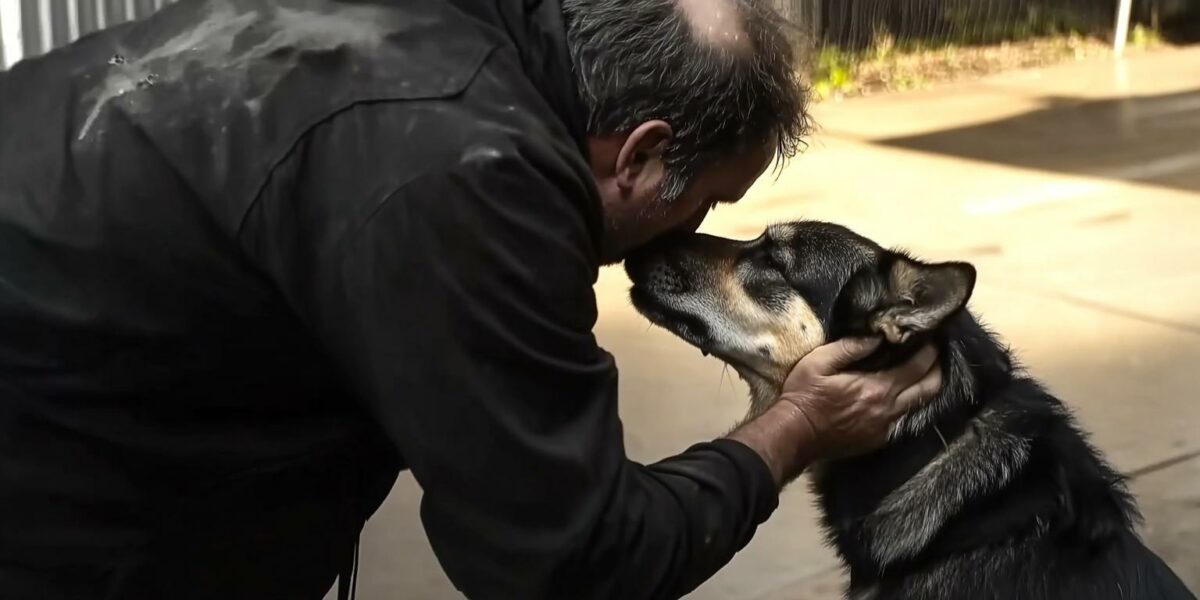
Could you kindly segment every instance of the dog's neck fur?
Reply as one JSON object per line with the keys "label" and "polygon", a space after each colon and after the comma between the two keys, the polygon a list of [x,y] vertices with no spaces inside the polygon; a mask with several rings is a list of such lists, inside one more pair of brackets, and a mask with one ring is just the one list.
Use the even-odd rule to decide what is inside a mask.
{"label": "dog's neck fur", "polygon": [[[826,525],[844,557],[852,562],[868,563],[880,568],[919,553],[950,515],[931,513],[930,503],[920,496],[929,493],[942,493],[941,486],[962,486],[953,476],[931,473],[929,467],[951,452],[978,453],[974,445],[975,428],[987,409],[988,393],[1002,393],[1016,377],[1012,358],[966,310],[949,319],[932,339],[938,349],[944,383],[936,397],[901,418],[894,426],[887,447],[864,456],[810,466],[811,482],[824,508]],[[1015,472],[1025,460],[1027,449],[1018,443],[1000,439],[1000,446],[981,456],[1006,472]],[[778,398],[780,384],[749,380],[752,396],[752,413],[763,410]],[[839,492],[839,482],[846,479],[871,481],[861,493],[852,496]],[[893,354],[875,363],[879,369],[887,368],[911,354],[910,349],[884,348]],[[859,540],[868,537],[866,557],[846,556],[858,545],[839,538],[847,535]],[[979,489],[1002,482],[986,481],[977,483]],[[975,489],[962,489],[963,494],[973,494]]]}
{"label": "dog's neck fur", "polygon": [[750,408],[743,422],[753,420],[779,399],[782,388],[782,382],[771,381],[756,375],[742,376],[750,391]]}

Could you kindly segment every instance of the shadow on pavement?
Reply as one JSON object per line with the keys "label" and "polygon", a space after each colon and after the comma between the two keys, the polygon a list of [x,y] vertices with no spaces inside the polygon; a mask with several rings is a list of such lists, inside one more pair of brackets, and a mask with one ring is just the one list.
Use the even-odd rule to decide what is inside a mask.
{"label": "shadow on pavement", "polygon": [[1117,99],[1093,100],[1051,96],[1042,98],[1045,107],[1022,115],[981,124],[918,135],[876,140],[881,145],[1007,165],[1077,175],[1138,182],[1191,191],[1200,191],[1200,90],[1178,93]]}

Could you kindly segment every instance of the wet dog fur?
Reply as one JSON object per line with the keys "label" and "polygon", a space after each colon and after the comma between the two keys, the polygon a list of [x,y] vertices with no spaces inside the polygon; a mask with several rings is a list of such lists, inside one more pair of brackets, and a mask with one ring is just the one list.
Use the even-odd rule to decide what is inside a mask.
{"label": "wet dog fur", "polygon": [[944,385],[937,396],[900,419],[886,447],[863,456],[811,465],[808,471],[828,538],[849,570],[847,597],[856,600],[943,599],[1099,600],[1116,599],[1195,599],[1174,573],[1140,541],[1135,529],[1140,516],[1124,480],[1092,447],[1066,407],[1016,364],[1010,352],[965,308],[975,285],[975,268],[963,262],[925,263],[901,251],[889,250],[841,226],[812,220],[775,225],[754,241],[737,241],[702,235],[678,236],[645,248],[626,261],[633,303],[645,317],[733,367],[751,388],[749,419],[775,402],[786,375],[798,360],[821,344],[846,336],[881,335],[886,341],[875,354],[853,368],[870,372],[900,364],[928,340],[937,346]]}

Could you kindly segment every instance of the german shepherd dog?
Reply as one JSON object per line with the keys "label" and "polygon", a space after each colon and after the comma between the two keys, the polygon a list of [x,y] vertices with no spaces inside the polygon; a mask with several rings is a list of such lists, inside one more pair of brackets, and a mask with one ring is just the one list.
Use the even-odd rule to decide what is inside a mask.
{"label": "german shepherd dog", "polygon": [[848,597],[857,600],[927,599],[998,600],[1195,600],[1178,577],[1142,543],[1134,527],[1141,518],[1124,480],[1089,443],[1066,407],[1016,364],[1009,351],[964,308],[974,289],[975,269],[965,262],[925,263],[902,251],[889,250],[843,227],[823,222],[803,221],[771,226],[755,241],[735,241],[694,233],[648,246],[626,261],[634,306],[651,321],[734,367],[751,389],[750,418],[774,403],[789,369],[817,346],[845,336],[879,335],[886,341],[855,370],[881,370],[900,364],[929,340],[937,347],[944,381],[939,394],[895,423],[886,447],[864,455],[809,466],[810,483],[819,501],[827,534],[849,571]]}

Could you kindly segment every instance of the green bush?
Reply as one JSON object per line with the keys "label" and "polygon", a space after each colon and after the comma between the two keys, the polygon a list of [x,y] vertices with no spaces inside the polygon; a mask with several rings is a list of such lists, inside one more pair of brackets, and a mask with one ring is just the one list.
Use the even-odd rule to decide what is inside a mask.
{"label": "green bush", "polygon": [[852,93],[857,87],[854,77],[855,69],[861,58],[851,53],[843,51],[835,47],[827,47],[822,49],[818,55],[815,67],[811,77],[814,92],[822,99],[841,93]]}

